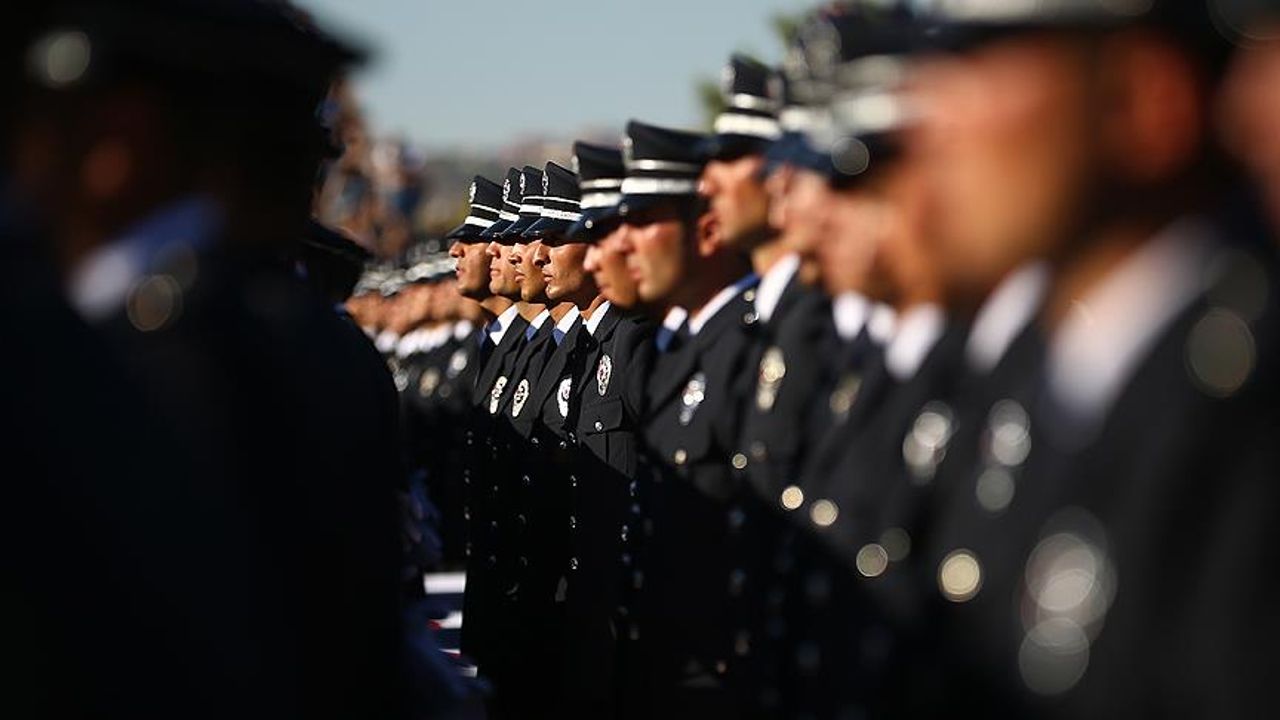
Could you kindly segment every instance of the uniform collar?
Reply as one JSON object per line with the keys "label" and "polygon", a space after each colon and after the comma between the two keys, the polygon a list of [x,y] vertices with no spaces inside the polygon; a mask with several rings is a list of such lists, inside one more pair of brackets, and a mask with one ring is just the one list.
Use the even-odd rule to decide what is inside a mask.
{"label": "uniform collar", "polygon": [[577,322],[580,320],[581,314],[578,308],[574,306],[557,322],[553,331],[553,339],[557,346],[561,344],[564,338]]}
{"label": "uniform collar", "polygon": [[966,358],[971,371],[982,374],[990,373],[1001,360],[1014,340],[1030,322],[1042,304],[1048,283],[1048,269],[1044,262],[1035,262],[1017,269],[1002,281],[978,311],[966,345]]}
{"label": "uniform collar", "polygon": [[856,338],[866,324],[871,312],[871,303],[867,298],[857,292],[846,292],[835,297],[832,302],[832,315],[835,328],[841,340],[848,342]]}
{"label": "uniform collar", "polygon": [[588,333],[594,337],[597,330],[612,307],[610,301],[604,301],[597,308],[589,319],[585,322],[585,327]]}
{"label": "uniform collar", "polygon": [[942,308],[934,304],[922,304],[910,308],[899,317],[896,330],[885,352],[885,365],[896,380],[904,382],[913,378],[944,332],[946,321]]}
{"label": "uniform collar", "polygon": [[499,315],[494,321],[490,323],[486,331],[490,340],[495,347],[500,344],[508,329],[510,328],[518,314],[518,310],[517,306],[513,304]]}
{"label": "uniform collar", "polygon": [[550,312],[544,309],[530,321],[529,325],[525,331],[525,336],[526,340],[531,340],[534,336],[541,328],[546,321],[550,318]]}
{"label": "uniform collar", "polygon": [[115,314],[123,305],[130,291],[139,280],[159,263],[179,259],[180,253],[193,251],[208,244],[221,228],[222,216],[215,203],[207,197],[195,196],[175,201],[150,214],[117,237],[92,251],[72,270],[68,290],[70,301],[82,317],[90,321],[100,321]]}
{"label": "uniform collar", "polygon": [[1168,325],[1192,302],[1202,287],[1210,228],[1200,219],[1182,219],[1134,252],[1077,303],[1049,342],[1046,377],[1054,399],[1077,420],[1092,421],[1104,416],[1135,370]]}
{"label": "uniform collar", "polygon": [[688,328],[691,336],[696,336],[701,329],[722,309],[726,306],[736,297],[758,282],[758,278],[753,272],[738,281],[720,291],[696,313],[689,317]]}
{"label": "uniform collar", "polygon": [[795,275],[800,265],[800,258],[798,254],[792,253],[777,260],[771,268],[760,278],[755,301],[755,310],[760,321],[766,323],[770,321],[786,289]]}
{"label": "uniform collar", "polygon": [[377,336],[375,340],[375,345],[380,352],[385,354],[390,352],[395,349],[400,340],[400,336],[396,333],[390,330],[383,330]]}
{"label": "uniform collar", "polygon": [[679,307],[672,307],[664,317],[654,339],[657,349],[661,352],[665,352],[670,346],[673,339],[688,319],[689,315],[686,309]]}

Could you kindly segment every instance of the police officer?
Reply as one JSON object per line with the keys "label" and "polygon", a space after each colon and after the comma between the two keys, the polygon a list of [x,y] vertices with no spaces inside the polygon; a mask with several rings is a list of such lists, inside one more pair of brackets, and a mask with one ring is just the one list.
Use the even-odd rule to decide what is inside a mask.
{"label": "police officer", "polygon": [[624,651],[622,646],[633,649],[634,594],[638,571],[634,564],[642,534],[640,508],[639,431],[653,351],[652,325],[639,314],[636,286],[618,246],[624,230],[617,213],[625,171],[620,150],[577,141],[574,145],[574,162],[579,174],[580,218],[564,231],[571,240],[589,243],[583,269],[591,272],[601,300],[583,326],[588,336],[587,354],[578,379],[577,436],[582,445],[583,480],[571,488],[570,506],[578,515],[571,527],[570,551],[578,566],[570,581],[567,605],[565,679],[572,687],[572,712],[583,717],[614,717],[639,704],[641,687],[635,684],[638,654]]}
{"label": "police officer", "polygon": [[492,400],[494,387],[504,385],[516,352],[522,345],[528,323],[519,313],[520,309],[508,296],[493,291],[493,281],[503,273],[502,265],[495,265],[490,254],[491,234],[518,218],[518,199],[511,198],[513,180],[518,188],[520,170],[512,168],[501,188],[478,176],[473,186],[470,214],[465,222],[449,234],[455,239],[449,253],[457,262],[458,290],[465,297],[480,303],[488,319],[477,340],[475,385],[470,388],[471,409],[463,454],[462,479],[467,500],[463,513],[468,525],[467,558],[467,586],[464,598],[464,626],[461,650],[475,660],[481,673],[489,676],[501,666],[493,648],[502,638],[495,625],[497,542],[497,500],[494,482],[492,424],[497,408]]}
{"label": "police officer", "polygon": [[688,322],[675,333],[658,337],[665,349],[656,360],[648,390],[649,404],[644,430],[650,472],[655,473],[646,521],[645,560],[637,584],[643,585],[641,634],[645,634],[654,714],[729,713],[736,706],[727,686],[731,648],[725,616],[732,588],[725,544],[737,541],[740,484],[728,466],[737,440],[734,391],[749,344],[742,327],[757,320],[752,304],[756,280],[744,257],[724,243],[716,223],[696,191],[702,164],[698,151],[702,136],[633,122],[628,124],[624,147],[626,170],[619,209],[626,227],[622,242],[641,299],[663,311],[678,306],[688,311]]}
{"label": "police officer", "polygon": [[754,665],[754,671],[738,673],[745,694],[759,696],[763,706],[777,706],[776,658],[766,634],[763,603],[772,602],[766,580],[784,527],[777,501],[782,488],[794,483],[810,434],[796,431],[808,410],[828,356],[816,350],[830,343],[831,323],[829,304],[821,293],[805,284],[800,275],[801,256],[788,247],[779,229],[770,223],[769,197],[764,186],[765,151],[782,134],[777,121],[779,102],[774,71],[744,56],[734,56],[724,70],[723,98],[727,108],[715,121],[716,133],[707,145],[709,159],[700,179],[700,192],[707,196],[727,242],[749,256],[760,281],[754,302],[753,347],[739,385],[743,431],[730,462],[733,470],[750,483],[757,493],[745,507],[742,533],[746,539],[731,571],[742,590],[736,597],[734,651],[742,663]]}
{"label": "police officer", "polygon": [[[1046,330],[1044,361],[1029,389],[1010,388],[979,451],[986,468],[958,487],[936,544],[927,551],[946,620],[943,641],[955,653],[938,706],[968,695],[972,705],[1047,715],[1257,714],[1268,701],[1262,689],[1273,682],[1253,632],[1275,637],[1267,622],[1244,633],[1258,598],[1275,596],[1253,569],[1263,557],[1235,543],[1244,536],[1267,537],[1236,503],[1258,501],[1256,478],[1274,459],[1253,434],[1264,426],[1254,408],[1249,314],[1212,288],[1235,275],[1212,224],[1202,221],[1222,183],[1205,129],[1223,52],[1200,3],[1152,3],[1133,13],[1080,2],[1057,8],[1016,8],[1004,3],[964,13],[936,12],[954,53],[940,56],[920,74],[927,111],[921,149],[947,148],[930,168],[942,247],[1016,249],[1052,260],[1047,300],[1038,320]],[[997,197],[1015,185],[1024,201],[1016,209],[968,205],[976,196]],[[1211,355],[1237,371],[1218,374],[1203,362]],[[1228,269],[1220,278],[1204,272],[1211,267]],[[995,96],[1016,101],[993,106]]]}
{"label": "police officer", "polygon": [[[232,494],[249,548],[225,548],[250,573],[251,587],[233,590],[224,611],[257,638],[251,652],[233,654],[243,668],[236,676],[210,676],[208,687],[257,689],[268,713],[337,716],[365,713],[396,715],[401,702],[395,491],[401,486],[392,385],[372,348],[346,341],[351,327],[295,277],[289,264],[309,218],[310,185],[326,143],[313,115],[335,72],[353,58],[352,52],[307,27],[285,6],[254,3],[157,3],[57,4],[42,37],[30,45],[32,97],[23,142],[56,150],[44,172],[17,178],[43,207],[73,306],[146,390],[146,401],[172,431],[177,448],[201,461],[211,479]],[[121,173],[96,190],[73,179],[104,160]],[[129,120],[100,122],[105,115]]]}

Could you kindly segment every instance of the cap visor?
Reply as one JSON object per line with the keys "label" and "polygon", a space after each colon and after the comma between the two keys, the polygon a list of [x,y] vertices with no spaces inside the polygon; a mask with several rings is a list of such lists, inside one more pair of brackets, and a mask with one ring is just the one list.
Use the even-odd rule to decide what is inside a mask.
{"label": "cap visor", "polygon": [[550,235],[565,235],[569,228],[575,225],[573,221],[545,217],[539,219],[523,232],[523,236],[527,238],[538,238]]}
{"label": "cap visor", "polygon": [[582,218],[566,229],[565,234],[570,239],[589,242],[608,233],[616,226],[620,219],[616,205],[582,210]]}

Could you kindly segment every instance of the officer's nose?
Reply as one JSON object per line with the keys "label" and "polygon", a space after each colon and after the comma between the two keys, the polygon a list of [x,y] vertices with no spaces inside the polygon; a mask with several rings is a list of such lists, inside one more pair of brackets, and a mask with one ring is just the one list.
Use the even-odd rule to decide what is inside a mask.
{"label": "officer's nose", "polygon": [[510,257],[510,264],[517,266],[522,264],[523,255],[525,251],[525,246],[517,243],[513,246]]}
{"label": "officer's nose", "polygon": [[486,254],[495,260],[501,256],[501,252],[499,244],[495,241],[491,241],[486,248]]}
{"label": "officer's nose", "polygon": [[588,272],[597,272],[600,268],[599,255],[601,251],[596,245],[591,245],[587,250],[584,260],[584,269]]}
{"label": "officer's nose", "polygon": [[465,250],[460,241],[456,241],[449,247],[449,253],[450,257],[461,260],[465,254]]}

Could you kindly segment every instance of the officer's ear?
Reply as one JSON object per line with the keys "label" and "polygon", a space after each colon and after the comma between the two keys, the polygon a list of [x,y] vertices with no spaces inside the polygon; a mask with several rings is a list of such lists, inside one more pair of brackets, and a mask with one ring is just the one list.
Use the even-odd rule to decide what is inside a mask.
{"label": "officer's ear", "polygon": [[1139,186],[1160,183],[1181,172],[1198,159],[1206,122],[1201,74],[1184,51],[1166,37],[1152,31],[1132,30],[1107,39],[1101,46],[1102,62],[1097,64],[1107,70],[1099,76],[1105,105],[1102,109],[1104,150],[1122,179]]}
{"label": "officer's ear", "polygon": [[723,236],[718,216],[701,200],[698,214],[694,224],[694,230],[697,252],[700,257],[710,257],[718,253],[723,245]]}

